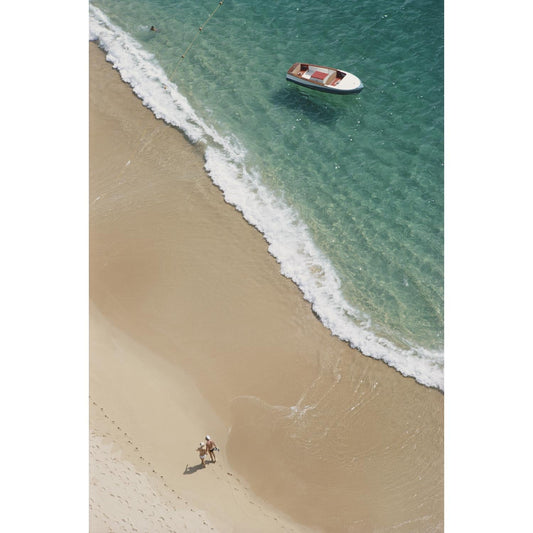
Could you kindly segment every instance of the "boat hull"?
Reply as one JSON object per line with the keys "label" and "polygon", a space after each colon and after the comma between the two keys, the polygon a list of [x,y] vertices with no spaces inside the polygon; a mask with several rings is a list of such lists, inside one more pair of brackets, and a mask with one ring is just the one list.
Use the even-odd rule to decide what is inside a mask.
{"label": "boat hull", "polygon": [[310,83],[305,80],[300,79],[293,76],[287,75],[286,78],[287,80],[304,87],[323,92],[326,92],[334,94],[355,94],[361,92],[365,86],[362,83],[355,88],[347,89],[340,89],[332,87],[326,86],[322,86]]}
{"label": "boat hull", "polygon": [[288,71],[286,77],[287,80],[304,87],[311,89],[334,94],[352,94],[361,92],[364,86],[360,79],[356,76],[350,73],[338,69],[310,64],[294,63]]}

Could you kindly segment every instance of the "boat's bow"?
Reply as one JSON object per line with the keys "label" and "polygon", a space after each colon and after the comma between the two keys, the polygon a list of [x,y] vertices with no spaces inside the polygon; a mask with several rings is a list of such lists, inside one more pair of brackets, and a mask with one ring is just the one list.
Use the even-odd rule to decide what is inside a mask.
{"label": "boat's bow", "polygon": [[350,93],[356,93],[361,91],[364,87],[364,85],[360,79],[356,76],[350,73],[346,72],[344,77],[338,83],[335,87],[345,92]]}

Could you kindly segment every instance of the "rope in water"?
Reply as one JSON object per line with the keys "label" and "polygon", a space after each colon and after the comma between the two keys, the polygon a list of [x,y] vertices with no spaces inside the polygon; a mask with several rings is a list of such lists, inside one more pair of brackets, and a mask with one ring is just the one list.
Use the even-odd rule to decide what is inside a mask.
{"label": "rope in water", "polygon": [[[179,59],[173,71],[168,77],[171,79],[178,69],[179,65],[183,61],[197,39],[205,27],[218,10],[223,4],[225,0],[220,0],[215,8],[204,22],[199,28],[197,33]],[[151,142],[155,129],[155,127],[148,137],[148,138],[136,152],[139,153],[143,151]],[[120,178],[130,163],[129,160],[121,170],[117,177]],[[141,142],[142,142],[149,128],[148,126],[141,135]],[[165,85],[165,89],[167,89]]]}
{"label": "rope in water", "polygon": [[177,63],[175,68],[170,77],[175,73],[179,65],[183,60],[189,51],[192,47],[194,43],[201,33],[202,31],[210,20],[215,14],[218,9],[223,5],[224,1],[225,0],[221,0],[203,24],[199,27],[198,32],[193,39],[185,51],[181,56]]}

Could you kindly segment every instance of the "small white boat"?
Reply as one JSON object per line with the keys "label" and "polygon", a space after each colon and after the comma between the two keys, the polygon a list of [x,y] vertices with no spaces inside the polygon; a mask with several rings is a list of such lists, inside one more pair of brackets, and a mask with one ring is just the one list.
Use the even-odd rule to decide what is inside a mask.
{"label": "small white boat", "polygon": [[350,94],[359,92],[365,87],[358,77],[350,73],[334,68],[304,63],[294,63],[287,72],[286,78],[287,80],[308,88],[331,93],[342,94]]}

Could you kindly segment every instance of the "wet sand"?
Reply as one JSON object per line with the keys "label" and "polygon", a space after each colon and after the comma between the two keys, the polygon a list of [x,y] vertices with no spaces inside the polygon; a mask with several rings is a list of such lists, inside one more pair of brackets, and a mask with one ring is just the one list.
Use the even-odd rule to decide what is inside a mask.
{"label": "wet sand", "polygon": [[[202,146],[192,146],[177,130],[154,118],[105,60],[103,52],[90,43],[90,359],[91,437],[104,451],[91,450],[99,460],[124,460],[121,470],[161,485],[155,492],[164,517],[176,531],[187,519],[172,514],[165,491],[191,502],[191,520],[201,514],[203,527],[224,531],[274,531],[278,529],[337,531],[443,531],[443,394],[420,385],[381,362],[363,356],[336,338],[319,322],[293,282],[283,277],[262,236],[228,205],[203,169]],[[199,462],[195,449],[206,433],[211,433],[222,450],[218,462],[203,469],[193,469]],[[107,490],[96,491],[102,476],[92,467],[91,476],[92,518],[94,526],[113,501]]]}

